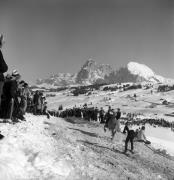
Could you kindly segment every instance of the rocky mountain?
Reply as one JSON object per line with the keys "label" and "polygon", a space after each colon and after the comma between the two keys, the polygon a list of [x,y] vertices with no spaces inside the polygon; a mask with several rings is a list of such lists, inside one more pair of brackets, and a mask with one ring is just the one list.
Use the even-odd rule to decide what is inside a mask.
{"label": "rocky mountain", "polygon": [[105,80],[105,76],[108,76],[113,70],[110,65],[104,64],[98,64],[93,60],[89,59],[91,60],[87,60],[85,64],[82,67],[78,73],[76,79],[76,83],[83,84],[92,84],[101,82]]}
{"label": "rocky mountain", "polygon": [[61,86],[78,84],[83,85],[88,85],[96,83],[101,83],[105,82],[105,76],[108,76],[113,70],[110,65],[100,64],[96,63],[94,60],[90,59],[85,62],[85,63],[81,68],[78,73],[74,74],[66,73],[59,73],[55,75],[50,76],[49,78],[43,79],[37,79],[36,84],[40,86],[44,85],[45,87],[46,85],[46,84],[54,86]]}
{"label": "rocky mountain", "polygon": [[65,86],[71,84],[76,84],[76,76],[77,76],[76,74],[64,73],[59,73],[55,75],[51,75],[49,78],[43,79],[37,79],[36,84],[39,85],[46,84],[56,86]]}
{"label": "rocky mountain", "polygon": [[155,74],[153,70],[147,66],[146,65],[135,62],[129,62],[126,67],[122,67],[118,70],[114,70],[110,65],[106,64],[99,64],[94,61],[95,60],[89,59],[84,64],[80,69],[78,73],[74,74],[66,73],[59,73],[55,75],[50,76],[49,78],[43,79],[38,79],[36,83],[40,86],[48,86],[46,85],[53,86],[57,86],[78,85],[86,85],[106,83],[109,84],[117,83],[130,82],[144,82],[144,81],[156,83],[174,83],[174,80],[165,78],[159,75]]}

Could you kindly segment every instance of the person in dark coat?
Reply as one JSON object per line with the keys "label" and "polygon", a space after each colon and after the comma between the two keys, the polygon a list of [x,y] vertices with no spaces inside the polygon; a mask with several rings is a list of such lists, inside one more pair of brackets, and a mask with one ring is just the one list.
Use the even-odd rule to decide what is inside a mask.
{"label": "person in dark coat", "polygon": [[108,123],[111,117],[110,113],[111,111],[111,106],[109,106],[108,110],[105,116],[106,122],[105,120],[104,130],[106,133],[106,128],[108,128]]}
{"label": "person in dark coat", "polygon": [[25,121],[25,116],[24,118],[23,113],[21,107],[21,89],[20,84],[21,76],[18,72],[17,70],[13,70],[12,77],[13,75],[13,81],[15,81],[17,85],[17,89],[15,95],[15,97],[13,101],[14,103],[14,107],[12,115],[13,116],[12,119],[14,123],[17,122],[19,121],[17,120],[21,120]]}
{"label": "person in dark coat", "polygon": [[14,70],[12,74],[11,78],[6,78],[6,80],[3,89],[3,103],[2,101],[3,107],[2,105],[3,113],[3,118],[6,119],[11,119],[11,120],[18,116],[19,112],[19,108],[17,95],[18,89],[18,83],[21,77],[19,73],[15,70]]}
{"label": "person in dark coat", "polygon": [[100,112],[100,123],[104,123],[104,111],[102,107],[101,108],[99,114]]}
{"label": "person in dark coat", "polygon": [[39,99],[40,95],[39,97],[39,91],[36,91],[33,97],[33,102],[34,106],[33,113],[35,116],[37,113],[37,106],[39,103]]}
{"label": "person in dark coat", "polygon": [[5,119],[10,119],[10,115],[11,105],[12,99],[14,99],[16,92],[17,88],[17,84],[13,79],[12,81],[12,77],[6,77],[3,88],[2,104],[1,102],[2,108],[1,117]]}
{"label": "person in dark coat", "polygon": [[116,115],[116,119],[119,120],[121,116],[121,112],[119,108],[118,107]]}
{"label": "person in dark coat", "polygon": [[131,144],[131,152],[134,153],[133,149],[134,151],[134,146],[133,142],[134,142],[135,133],[133,129],[132,128],[131,124],[128,122],[125,124],[125,126],[123,131],[124,135],[127,131],[127,136],[125,142],[125,151],[124,151],[126,154],[127,150],[129,140]]}
{"label": "person in dark coat", "polygon": [[3,73],[7,72],[8,68],[8,67],[3,57],[1,50],[3,43],[3,35],[0,35],[0,109],[1,107],[1,98],[3,91],[4,80],[4,76]]}
{"label": "person in dark coat", "polygon": [[117,126],[116,113],[114,109],[113,108],[110,112],[110,117],[108,123],[108,128],[111,132],[111,140],[113,140],[115,136],[117,130],[116,129]]}

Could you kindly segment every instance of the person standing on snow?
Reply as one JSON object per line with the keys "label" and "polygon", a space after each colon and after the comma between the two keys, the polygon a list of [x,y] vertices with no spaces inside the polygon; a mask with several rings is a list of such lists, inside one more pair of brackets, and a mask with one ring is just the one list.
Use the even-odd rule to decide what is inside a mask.
{"label": "person standing on snow", "polygon": [[4,60],[1,50],[2,47],[4,43],[3,39],[3,35],[1,33],[0,38],[0,108],[1,106],[1,98],[3,91],[4,81],[4,77],[3,73],[7,72],[8,68],[8,67],[5,61]]}
{"label": "person standing on snow", "polygon": [[131,152],[134,153],[133,149],[134,151],[134,147],[133,140],[134,142],[135,133],[133,129],[132,130],[132,126],[128,121],[125,125],[123,132],[125,134],[127,131],[127,136],[125,142],[125,151],[124,151],[126,154],[127,150],[129,140],[131,144]]}
{"label": "person standing on snow", "polygon": [[116,132],[120,132],[120,124],[121,112],[119,108],[118,107],[116,114]]}
{"label": "person standing on snow", "polygon": [[105,120],[104,130],[106,133],[106,128],[108,128],[108,123],[111,117],[110,113],[111,115],[111,106],[109,106],[108,110],[105,116],[106,122]]}
{"label": "person standing on snow", "polygon": [[117,122],[116,117],[116,113],[114,109],[112,109],[109,113],[110,117],[108,123],[108,128],[111,132],[111,140],[113,140],[115,136],[116,130],[116,122],[117,124],[116,120]]}
{"label": "person standing on snow", "polygon": [[33,98],[33,105],[34,103],[33,114],[36,115],[37,115],[37,106],[39,103],[39,91],[37,90],[34,95]]}
{"label": "person standing on snow", "polygon": [[99,112],[100,123],[104,123],[104,114],[105,116],[104,111],[102,107],[101,108]]}
{"label": "person standing on snow", "polygon": [[16,121],[17,121],[18,118],[23,119],[22,115],[21,117],[20,114],[20,95],[18,93],[18,88],[19,82],[21,77],[17,70],[13,70],[12,74],[10,78],[7,77],[3,89],[3,95],[4,99],[2,109],[3,107],[3,115],[5,119],[4,120],[5,122],[9,120]]}
{"label": "person standing on snow", "polygon": [[21,94],[21,109],[24,115],[25,115],[27,109],[27,105],[28,99],[30,96],[30,92],[28,84],[24,82],[24,83]]}
{"label": "person standing on snow", "polygon": [[110,119],[108,123],[108,129],[111,130],[111,137],[112,135],[111,140],[112,140],[114,139],[116,132],[120,132],[120,121],[121,113],[119,107],[116,112],[113,108],[112,111],[110,113]]}

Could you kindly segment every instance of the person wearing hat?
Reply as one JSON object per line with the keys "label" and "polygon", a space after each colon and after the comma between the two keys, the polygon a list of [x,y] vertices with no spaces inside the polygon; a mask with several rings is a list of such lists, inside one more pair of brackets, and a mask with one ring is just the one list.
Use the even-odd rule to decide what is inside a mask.
{"label": "person wearing hat", "polygon": [[15,69],[12,71],[12,76],[15,77],[20,76],[19,72]]}
{"label": "person wearing hat", "polygon": [[3,35],[1,33],[0,38],[0,108],[1,106],[1,98],[3,91],[4,80],[4,76],[3,73],[7,72],[8,68],[8,67],[3,57],[1,49],[4,43],[3,39]]}

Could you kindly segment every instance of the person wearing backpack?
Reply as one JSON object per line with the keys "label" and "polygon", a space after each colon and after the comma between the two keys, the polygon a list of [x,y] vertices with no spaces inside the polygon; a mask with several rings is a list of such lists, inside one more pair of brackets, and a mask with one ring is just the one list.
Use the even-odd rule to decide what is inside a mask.
{"label": "person wearing backpack", "polygon": [[0,38],[0,108],[1,106],[1,98],[3,91],[4,81],[4,77],[3,73],[7,72],[8,68],[8,67],[3,57],[2,51],[1,50],[4,43],[3,39],[3,35],[1,33]]}

